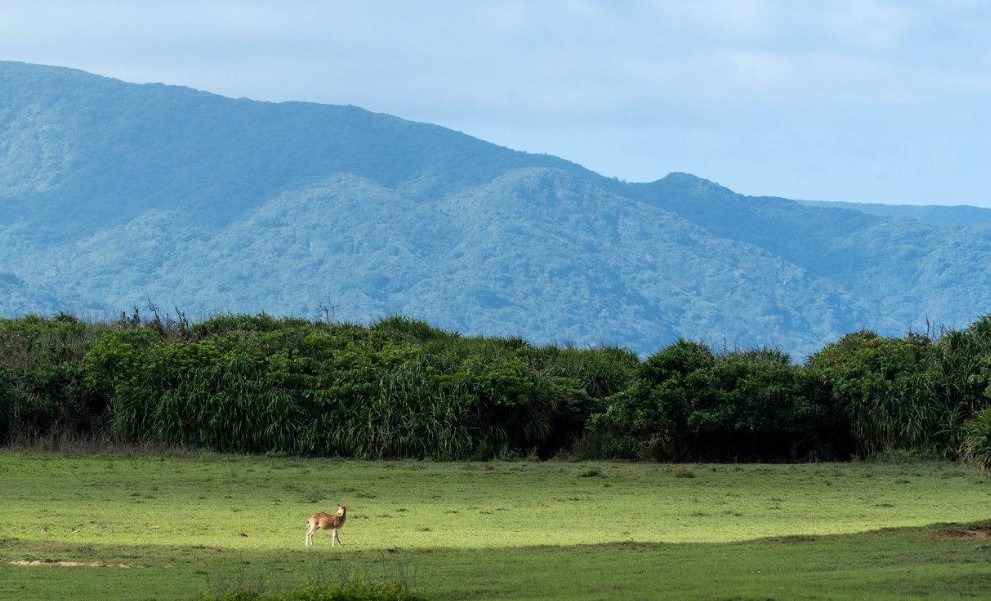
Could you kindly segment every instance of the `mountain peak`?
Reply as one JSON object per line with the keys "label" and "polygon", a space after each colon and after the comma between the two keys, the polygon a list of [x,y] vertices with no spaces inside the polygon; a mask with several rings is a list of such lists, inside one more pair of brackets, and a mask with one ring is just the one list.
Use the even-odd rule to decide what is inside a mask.
{"label": "mountain peak", "polygon": [[692,174],[683,172],[673,172],[660,179],[650,184],[652,187],[664,188],[671,190],[677,190],[682,193],[695,194],[731,194],[736,195],[731,190],[719,184],[707,179],[702,178]]}

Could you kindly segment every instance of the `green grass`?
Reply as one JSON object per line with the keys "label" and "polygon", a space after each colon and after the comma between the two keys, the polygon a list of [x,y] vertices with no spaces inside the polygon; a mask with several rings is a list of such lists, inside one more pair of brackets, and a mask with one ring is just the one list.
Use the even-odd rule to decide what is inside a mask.
{"label": "green grass", "polygon": [[[52,599],[71,591],[73,599],[191,599],[203,593],[235,587],[282,589],[320,581],[401,582],[428,599],[859,599],[962,598],[991,595],[991,540],[939,537],[946,523],[975,524],[991,518],[991,481],[959,464],[651,465],[642,464],[365,462],[206,455],[175,456],[77,455],[0,451],[0,560],[0,599]],[[350,506],[341,547],[331,548],[329,533],[317,532],[315,548],[303,548],[306,519],[315,510],[333,510],[339,502]],[[101,566],[11,565],[10,561],[79,562]]]}

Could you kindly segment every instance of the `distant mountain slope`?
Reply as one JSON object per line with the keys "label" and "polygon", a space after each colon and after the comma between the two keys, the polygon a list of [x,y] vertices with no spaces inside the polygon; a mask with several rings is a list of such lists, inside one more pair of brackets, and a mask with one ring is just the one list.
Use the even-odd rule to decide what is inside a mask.
{"label": "distant mountain slope", "polygon": [[348,107],[234,100],[175,86],[129,84],[68,69],[0,62],[0,315],[64,310],[102,319],[150,301],[195,317],[217,312],[264,312],[315,317],[326,306],[340,319],[364,321],[399,312],[468,334],[520,335],[537,342],[622,345],[647,354],[681,336],[729,346],[771,345],[801,356],[861,327],[899,335],[928,321],[960,327],[991,308],[991,228],[959,228],[961,207],[896,218],[877,209],[744,196],[688,174],[672,174],[653,183],[633,184],[606,178],[559,158],[516,152],[446,129]]}
{"label": "distant mountain slope", "polygon": [[[2,62],[0,72],[0,126],[0,197],[32,203],[4,202],[16,207],[65,212],[89,226],[100,227],[108,221],[119,223],[141,214],[145,210],[167,206],[222,225],[281,190],[334,173],[351,173],[399,190],[413,197],[429,196],[456,187],[481,184],[511,168],[543,166],[580,171],[584,169],[561,159],[512,151],[433,125],[415,123],[349,106],[331,106],[292,102],[278,104],[229,99],[186,88],[158,84],[136,85],[61,68]],[[77,202],[89,198],[105,199],[100,203]],[[78,226],[66,229],[78,234]]]}
{"label": "distant mountain slope", "polygon": [[835,201],[799,201],[803,204],[814,207],[839,208],[880,216],[901,219],[912,219],[922,223],[938,227],[984,227],[991,226],[991,209],[968,206],[949,206],[927,205],[912,206],[906,205],[888,205],[872,203],[855,203]]}

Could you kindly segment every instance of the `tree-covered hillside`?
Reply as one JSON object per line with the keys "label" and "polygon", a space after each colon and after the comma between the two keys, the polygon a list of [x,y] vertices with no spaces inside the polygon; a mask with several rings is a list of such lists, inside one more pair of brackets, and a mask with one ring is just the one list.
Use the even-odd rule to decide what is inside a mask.
{"label": "tree-covered hillside", "polygon": [[991,209],[962,205],[952,206],[930,205],[888,205],[873,203],[855,203],[836,201],[803,201],[803,204],[815,207],[840,208],[896,219],[909,219],[936,226],[951,226],[977,228],[985,228],[991,226]]}
{"label": "tree-covered hillside", "polygon": [[874,210],[743,196],[688,174],[673,174],[651,183],[635,184],[605,178],[559,158],[508,150],[451,130],[349,107],[230,99],[176,86],[130,84],[63,68],[0,62],[0,316],[66,311],[100,320],[151,302],[198,319],[221,313],[255,313],[314,318],[326,312],[361,324],[399,313],[467,334],[518,334],[536,342],[619,345],[646,354],[681,337],[702,339],[719,348],[774,346],[802,358],[847,333],[867,327],[892,336],[933,323],[956,327],[972,322],[991,306],[991,229],[960,227],[960,210],[943,219],[935,212],[895,219]]}

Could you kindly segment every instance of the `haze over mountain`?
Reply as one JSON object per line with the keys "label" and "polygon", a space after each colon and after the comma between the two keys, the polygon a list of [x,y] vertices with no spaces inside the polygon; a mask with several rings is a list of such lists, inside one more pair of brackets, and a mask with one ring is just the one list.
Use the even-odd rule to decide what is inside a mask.
{"label": "haze over mountain", "polygon": [[158,84],[135,85],[63,68],[0,62],[0,315],[65,311],[89,318],[110,318],[148,302],[198,318],[221,312],[259,312],[315,318],[331,306],[336,319],[364,322],[399,313],[467,334],[518,335],[538,343],[618,344],[647,355],[680,337],[733,346],[773,345],[801,357],[849,332],[867,327],[894,336],[930,323],[962,328],[991,308],[991,210],[968,207],[894,207],[747,197],[690,174],[671,174],[653,183],[628,183],[606,178],[563,159],[508,150],[448,129],[346,106],[258,102]]}

